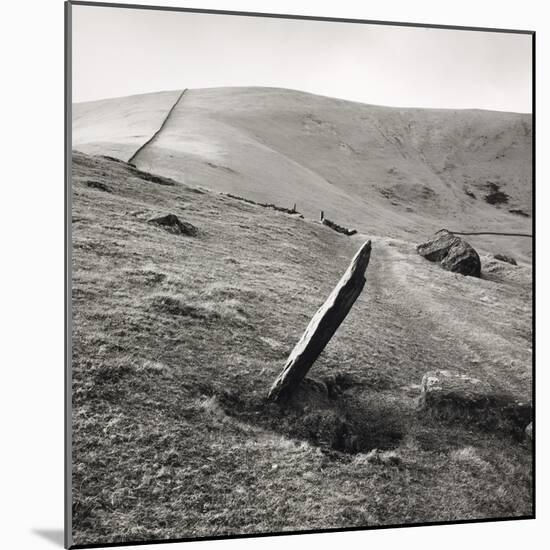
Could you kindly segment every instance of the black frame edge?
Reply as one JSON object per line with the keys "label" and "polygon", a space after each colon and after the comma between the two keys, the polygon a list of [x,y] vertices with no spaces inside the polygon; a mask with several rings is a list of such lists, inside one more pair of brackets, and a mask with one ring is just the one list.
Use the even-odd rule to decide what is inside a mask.
{"label": "black frame edge", "polygon": [[488,518],[468,520],[459,520],[444,522],[426,522],[407,524],[399,524],[368,526],[351,527],[345,528],[333,528],[317,530],[300,530],[288,531],[245,534],[179,538],[175,539],[156,539],[148,541],[131,541],[104,543],[77,544],[70,547],[72,549],[111,548],[129,546],[146,546],[156,544],[166,544],[190,542],[203,542],[225,540],[292,536],[301,535],[335,533],[395,529],[439,526],[505,522],[510,521],[535,520],[534,515],[496,518]]}
{"label": "black frame edge", "polygon": [[[65,70],[64,103],[64,211],[65,217],[64,240],[64,282],[65,298],[64,335],[65,339],[64,354],[64,391],[65,395],[64,442],[64,547],[72,549],[83,548],[99,548],[192,542],[287,536],[404,528],[504,522],[536,519],[536,327],[536,30],[526,30],[447,25],[441,24],[413,23],[314,16],[221,10],[140,4],[124,4],[113,2],[98,2],[83,0],[64,0],[65,36],[64,60]],[[72,277],[71,268],[72,237],[71,228],[72,106],[72,6],[83,6],[153,10],[208,14],[290,19],[437,29],[503,33],[531,35],[532,41],[532,198],[533,271],[532,275],[533,295],[532,299],[533,313],[532,319],[533,335],[532,386],[533,418],[533,432],[532,455],[533,466],[532,489],[533,493],[532,514],[524,516],[419,523],[352,527],[315,530],[301,530],[198,537],[186,537],[174,539],[157,539],[149,541],[130,541],[106,543],[72,544],[72,432],[71,428],[72,404],[71,386],[72,374],[72,311],[71,288]]]}
{"label": "black frame edge", "polygon": [[485,27],[478,27],[425,23],[395,22],[376,20],[369,20],[349,18],[343,18],[290,14],[277,14],[265,12],[250,12],[227,10],[220,10],[200,8],[194,8],[170,6],[162,6],[146,4],[125,4],[113,2],[105,2],[101,1],[97,2],[85,0],[68,0],[73,5],[134,9],[154,10],[178,12],[198,13],[216,15],[231,15],[242,16],[304,20],[325,21],[347,23],[354,23],[393,26],[412,27],[418,27],[445,30],[477,31],[488,32],[520,34],[533,34],[535,31],[523,29],[509,29]]}
{"label": "black frame edge", "polygon": [[532,264],[532,339],[533,346],[532,365],[532,389],[533,417],[532,421],[533,425],[532,454],[532,501],[533,518],[536,519],[536,413],[537,415],[536,406],[536,32],[532,32],[532,37],[532,145],[532,233],[533,237]]}
{"label": "black frame edge", "polygon": [[64,545],[66,549],[72,547],[72,406],[72,395],[71,391],[72,383],[72,308],[71,291],[72,287],[71,256],[72,249],[71,218],[72,205],[71,196],[72,135],[72,3],[68,1],[64,3],[64,68],[65,72],[64,99],[64,122],[65,128],[64,151],[64,212],[65,216],[64,239],[64,288],[65,292],[64,301],[64,336],[65,340],[64,353],[64,393],[65,397],[64,410]]}

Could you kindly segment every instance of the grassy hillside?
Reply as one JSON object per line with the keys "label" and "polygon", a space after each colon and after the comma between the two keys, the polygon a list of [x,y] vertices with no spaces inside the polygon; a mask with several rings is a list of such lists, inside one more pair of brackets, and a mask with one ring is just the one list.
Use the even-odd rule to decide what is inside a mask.
{"label": "grassy hillside", "polygon": [[88,154],[98,154],[109,155],[125,161],[129,160],[136,150],[152,136],[159,127],[179,95],[179,90],[152,94],[141,95],[73,104],[72,117],[72,143],[74,147]]}
{"label": "grassy hillside", "polygon": [[[73,160],[73,483],[74,544],[391,524],[528,515],[532,510],[530,449],[513,432],[488,430],[469,424],[446,422],[423,416],[416,410],[422,376],[427,370],[446,369],[472,375],[521,398],[529,398],[531,378],[531,266],[511,266],[482,254],[484,278],[476,279],[446,272],[415,254],[415,239],[391,238],[385,230],[347,238],[314,221],[253,205],[196,187],[200,172],[189,162],[191,186],[147,174],[119,161],[75,153]],[[358,452],[341,452],[322,439],[322,416],[313,405],[298,415],[264,403],[267,391],[308,322],[338,280],[361,243],[369,237],[374,244],[364,292],[309,374],[318,381],[345,378],[341,400],[363,423]],[[196,238],[174,234],[147,221],[170,212],[199,229]],[[267,170],[264,178],[272,183],[278,175]],[[228,154],[218,166],[237,161]],[[210,169],[223,180],[224,169]]]}
{"label": "grassy hillside", "polygon": [[[531,115],[474,110],[403,109],[369,105],[283,89],[250,87],[187,90],[158,138],[135,159],[137,167],[188,183],[289,207],[297,202],[298,209],[312,218],[318,218],[320,209],[337,222],[367,232],[398,238],[419,238],[444,227],[456,231],[480,230],[531,233],[532,197],[531,165],[532,126]],[[501,238],[484,237],[474,240],[473,245],[488,252],[496,252],[503,245],[523,261],[531,261],[531,242],[528,238],[502,242]],[[74,147],[87,152],[109,154],[79,137]],[[156,93],[129,98],[134,104],[141,97],[145,105],[155,101]],[[125,98],[112,100],[114,112],[125,104]],[[94,111],[90,108],[87,120],[96,125]],[[79,128],[85,128],[86,120],[80,119]]]}

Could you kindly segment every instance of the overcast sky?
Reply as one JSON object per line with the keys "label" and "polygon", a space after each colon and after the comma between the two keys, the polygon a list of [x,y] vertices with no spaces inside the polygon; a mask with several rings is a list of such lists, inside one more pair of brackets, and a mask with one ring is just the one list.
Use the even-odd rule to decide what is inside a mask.
{"label": "overcast sky", "polygon": [[77,102],[164,90],[226,86],[270,86],[294,89],[367,103],[407,107],[474,108],[531,113],[531,39],[530,35],[401,27],[393,26],[206,14],[83,6],[73,6],[73,101]]}

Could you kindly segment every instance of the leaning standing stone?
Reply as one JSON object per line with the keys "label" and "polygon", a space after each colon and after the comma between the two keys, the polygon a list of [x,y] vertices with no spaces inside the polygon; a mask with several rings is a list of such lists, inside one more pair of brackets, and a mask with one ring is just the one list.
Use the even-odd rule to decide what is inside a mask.
{"label": "leaning standing stone", "polygon": [[362,291],[366,281],[365,272],[369,262],[371,249],[371,242],[367,241],[356,254],[347,270],[325,302],[313,317],[301,338],[291,353],[282,372],[273,384],[268,395],[269,399],[276,402],[284,402],[294,393],[319,355],[323,350],[347,315],[353,304]]}

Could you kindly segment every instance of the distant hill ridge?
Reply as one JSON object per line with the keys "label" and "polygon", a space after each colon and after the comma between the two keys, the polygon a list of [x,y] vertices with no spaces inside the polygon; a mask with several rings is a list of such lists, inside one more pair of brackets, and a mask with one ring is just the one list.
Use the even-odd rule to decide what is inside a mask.
{"label": "distant hill ridge", "polygon": [[[186,183],[246,197],[256,201],[296,207],[307,216],[317,218],[320,210],[336,222],[369,233],[413,240],[442,227],[453,227],[457,230],[530,233],[532,221],[532,115],[478,110],[417,109],[375,106],[285,89],[249,87],[196,89],[163,92],[77,104],[73,105],[73,148],[86,153],[107,155],[127,161],[131,158],[138,168]],[[510,238],[503,247],[525,260],[530,260],[530,241]],[[490,237],[473,237],[471,243],[492,252],[503,241]]]}

